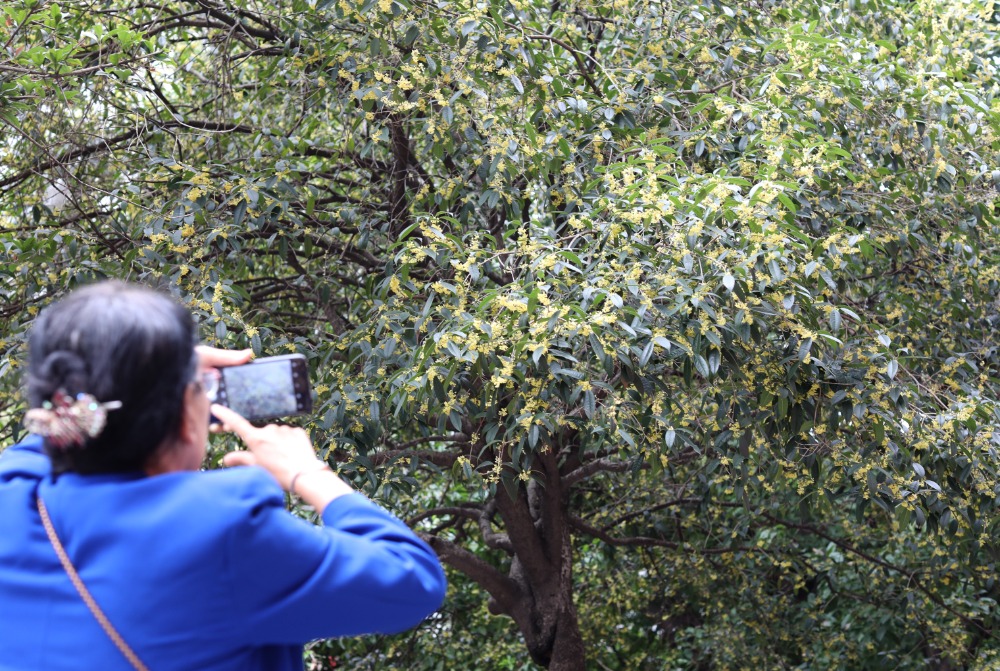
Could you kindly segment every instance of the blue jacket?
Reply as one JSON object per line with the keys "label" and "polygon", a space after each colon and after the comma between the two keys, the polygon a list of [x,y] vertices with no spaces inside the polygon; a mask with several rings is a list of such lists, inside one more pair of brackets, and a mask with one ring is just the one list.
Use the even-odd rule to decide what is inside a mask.
{"label": "blue jacket", "polygon": [[91,475],[63,474],[54,481],[39,438],[32,437],[0,454],[0,671],[126,670],[131,668],[86,607],[61,566],[40,521],[34,497],[39,492],[50,513],[54,527],[78,573],[112,624],[150,670],[302,670],[302,644],[312,639],[375,632],[395,632],[414,626],[441,604],[445,589],[445,579],[436,555],[401,522],[357,493],[336,498],[322,513],[324,527],[315,526],[286,512],[283,492],[270,475],[255,466],[207,472],[181,472],[149,477],[139,474]]}

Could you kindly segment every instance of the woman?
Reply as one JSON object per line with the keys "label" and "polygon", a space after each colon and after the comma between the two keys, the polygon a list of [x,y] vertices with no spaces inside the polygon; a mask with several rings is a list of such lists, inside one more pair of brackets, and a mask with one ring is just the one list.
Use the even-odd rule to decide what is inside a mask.
{"label": "woman", "polygon": [[[302,669],[302,644],[316,638],[402,630],[415,625],[440,605],[446,584],[436,555],[402,523],[345,484],[318,459],[304,430],[273,425],[258,429],[227,408],[210,404],[204,385],[213,368],[246,362],[250,354],[195,347],[195,325],[186,310],[165,296],[138,286],[107,282],[80,289],[40,314],[30,336],[28,378],[29,426],[45,436],[32,435],[0,457],[0,670],[125,669],[271,670]],[[211,412],[249,448],[225,456],[229,469],[202,473]],[[285,490],[322,512],[324,527],[317,527],[285,512]],[[51,520],[51,533],[43,525],[43,514]]]}

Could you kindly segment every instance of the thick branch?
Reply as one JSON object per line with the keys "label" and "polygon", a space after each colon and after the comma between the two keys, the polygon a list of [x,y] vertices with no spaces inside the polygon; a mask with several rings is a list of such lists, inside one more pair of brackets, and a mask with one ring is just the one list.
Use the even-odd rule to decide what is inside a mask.
{"label": "thick branch", "polygon": [[[558,461],[553,449],[541,451],[538,455],[538,462],[545,477],[544,486],[533,479],[528,485],[529,504],[534,492],[544,531],[543,537],[547,547],[547,554],[550,559],[561,556],[564,543],[568,543],[569,533],[566,527],[566,512],[564,494],[567,490],[561,476]],[[565,567],[570,568],[571,564]]]}
{"label": "thick branch", "polygon": [[[268,29],[256,28],[234,18],[228,15],[210,3],[204,0],[195,0],[195,4],[205,9],[207,14],[231,27],[251,36],[272,41],[281,41],[283,37],[272,29]],[[249,13],[245,13],[246,18],[253,18],[258,24],[267,25],[265,21],[260,20],[256,16]]]}
{"label": "thick branch", "polygon": [[491,501],[482,511],[477,519],[482,537],[489,547],[496,549],[502,550],[512,555],[514,554],[514,548],[509,536],[504,533],[500,533],[493,531],[492,524],[492,518],[496,511],[496,501]]}
{"label": "thick branch", "polygon": [[467,550],[443,538],[418,532],[421,537],[432,547],[442,561],[470,578],[489,593],[496,603],[498,612],[512,613],[520,596],[520,589],[516,582]]}
{"label": "thick branch", "polygon": [[410,155],[409,139],[404,129],[402,119],[397,115],[393,115],[390,119],[389,125],[392,143],[393,161],[391,173],[392,186],[389,198],[390,215],[395,225],[401,230],[408,224],[407,209],[407,191],[406,187],[408,167],[411,162]]}
{"label": "thick branch", "polygon": [[517,498],[511,498],[506,491],[498,491],[494,499],[505,526],[515,552],[522,565],[530,577],[531,583],[542,584],[550,577],[551,564],[532,516],[524,487],[517,486]]}
{"label": "thick branch", "polygon": [[620,473],[626,471],[633,466],[627,462],[624,462],[617,459],[607,458],[601,458],[587,463],[563,476],[562,482],[564,487],[570,487],[575,484],[600,472],[615,472]]}
{"label": "thick branch", "polygon": [[479,527],[483,539],[490,548],[501,550],[513,555],[514,551],[509,538],[506,534],[495,532],[491,525],[491,519],[495,512],[495,503],[491,502],[485,506],[471,503],[463,506],[438,507],[422,512],[406,521],[408,525],[413,526],[424,520],[436,517],[447,516],[468,519],[475,521]]}

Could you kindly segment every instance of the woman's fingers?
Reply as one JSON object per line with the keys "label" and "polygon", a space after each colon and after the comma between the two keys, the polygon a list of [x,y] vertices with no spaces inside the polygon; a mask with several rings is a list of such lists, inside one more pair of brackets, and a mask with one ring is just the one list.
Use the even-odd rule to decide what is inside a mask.
{"label": "woman's fingers", "polygon": [[211,409],[212,414],[223,423],[223,430],[234,432],[240,437],[245,440],[257,429],[250,422],[234,411],[227,407],[217,404],[212,404]]}
{"label": "woman's fingers", "polygon": [[243,440],[248,449],[227,454],[223,458],[223,463],[228,466],[257,465],[267,470],[284,489],[288,490],[292,478],[298,473],[315,469],[317,465],[322,463],[315,453],[307,432],[300,428],[272,424],[259,428],[254,426],[243,417],[229,408],[213,403],[211,410],[215,417],[222,422],[224,430],[233,432]]}
{"label": "woman's fingers", "polygon": [[201,345],[195,348],[201,364],[202,368],[217,368],[245,364],[253,358],[253,353],[251,349],[239,350],[227,350]]}
{"label": "woman's fingers", "polygon": [[237,451],[225,454],[222,460],[224,465],[228,467],[257,465],[257,461],[253,453],[246,451]]}

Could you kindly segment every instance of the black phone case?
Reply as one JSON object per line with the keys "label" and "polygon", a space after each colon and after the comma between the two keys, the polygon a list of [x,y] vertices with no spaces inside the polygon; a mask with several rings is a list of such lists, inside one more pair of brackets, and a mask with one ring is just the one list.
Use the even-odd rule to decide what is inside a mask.
{"label": "black phone case", "polygon": [[[307,364],[304,356],[300,354],[293,354],[262,358],[239,366],[220,369],[219,387],[216,396],[215,402],[231,408],[234,404],[226,380],[227,370],[241,369],[241,373],[252,372],[256,368],[261,370],[263,379],[264,368],[286,364],[294,395],[296,407],[294,411],[270,412],[247,412],[244,416],[250,420],[260,420],[303,415],[312,412],[312,397]],[[235,404],[238,408],[247,405],[246,399],[238,399]],[[266,373],[273,375],[275,370],[271,367]]]}

